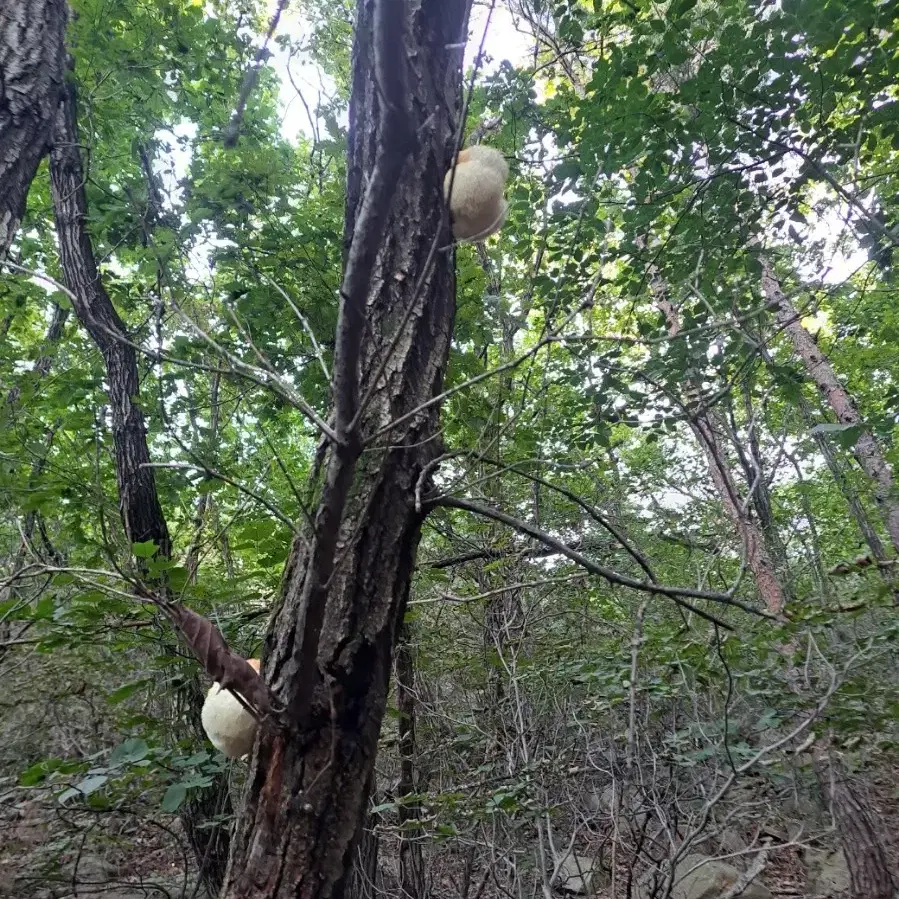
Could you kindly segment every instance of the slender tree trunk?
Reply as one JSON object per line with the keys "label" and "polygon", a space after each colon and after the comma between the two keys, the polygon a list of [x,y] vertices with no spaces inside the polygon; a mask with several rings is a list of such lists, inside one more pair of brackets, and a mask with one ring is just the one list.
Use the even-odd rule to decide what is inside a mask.
{"label": "slender tree trunk", "polygon": [[854,789],[843,766],[832,755],[829,760],[816,758],[814,766],[822,794],[829,803],[840,842],[845,854],[850,873],[852,899],[894,899],[896,885],[893,880],[888,859],[879,835],[879,829],[875,824],[870,813]]}
{"label": "slender tree trunk", "polygon": [[[715,420],[710,410],[699,407],[695,411],[691,409],[690,425],[708,462],[709,471],[723,505],[724,511],[743,543],[747,564],[754,576],[757,587],[768,611],[776,614],[782,611],[786,603],[786,594],[777,574],[776,567],[760,530],[744,508],[722,445],[715,428]],[[665,317],[670,335],[675,337],[680,331],[680,323],[677,309],[667,295],[667,288],[656,271],[650,271],[651,288],[657,305]]]}
{"label": "slender tree trunk", "polygon": [[[45,350],[32,367],[34,372],[43,378],[49,373],[56,347],[63,336],[65,324],[68,318],[69,310],[54,304],[52,319],[45,338]],[[21,537],[10,567],[10,574],[15,574],[21,570],[25,563],[35,530],[40,520],[40,514],[36,509],[27,511],[22,524]],[[37,484],[44,470],[59,423],[58,419],[47,432],[46,445],[42,453],[32,464],[29,477],[29,484]],[[12,625],[9,620],[1,620],[0,625],[0,662],[5,657],[7,647],[3,646],[13,635]],[[0,592],[0,605],[4,605],[17,588],[16,582],[11,581]],[[21,392],[17,384],[9,391],[6,400],[8,406],[13,407],[18,404]]]}
{"label": "slender tree trunk", "polygon": [[[230,851],[230,832],[234,813],[228,779],[226,775],[218,775],[209,786],[204,789],[193,791],[179,811],[179,816],[190,849],[196,861],[199,878],[211,897],[217,896],[222,887]],[[179,691],[184,703],[189,705],[190,713],[188,717],[197,732],[202,732],[199,714],[203,699],[202,692],[195,689],[195,680]]]}
{"label": "slender tree trunk", "polygon": [[[779,582],[783,585],[789,583],[789,568],[786,549],[780,534],[774,515],[772,497],[768,486],[758,434],[758,427],[749,385],[744,382],[742,392],[743,404],[747,422],[745,448],[741,439],[734,412],[731,397],[726,397],[723,401],[728,407],[728,439],[737,454],[750,495],[750,508],[754,509],[765,545],[773,564]],[[724,424],[723,414],[717,418],[716,424]]]}
{"label": "slender tree trunk", "polygon": [[25,212],[27,195],[39,163],[49,148],[52,129],[66,73],[64,40],[67,12],[65,0],[0,0],[0,260],[5,258]]}
{"label": "slender tree trunk", "polygon": [[[51,152],[51,186],[62,268],[76,316],[105,357],[121,515],[129,543],[152,541],[158,546],[158,557],[167,559],[172,551],[166,522],[157,493],[153,469],[144,466],[150,461],[144,417],[139,404],[139,374],[135,349],[131,346],[128,331],[106,292],[97,267],[92,242],[86,227],[87,203],[78,139],[74,86],[69,85],[59,106]],[[197,857],[201,878],[216,893],[223,880],[229,844],[227,827],[212,819],[230,817],[231,807],[226,778],[222,777],[209,789],[194,794],[181,812],[186,834]],[[179,698],[195,731],[202,734],[198,716],[203,697],[198,680],[186,684]]]}
{"label": "slender tree trunk", "polygon": [[[878,830],[869,812],[859,800],[842,767],[831,757],[829,768],[823,758],[817,758],[814,765],[822,793],[829,801],[838,838],[845,854],[850,871],[853,899],[893,899],[894,887],[885,853],[878,836]],[[790,337],[810,376],[842,424],[861,424],[861,418],[851,396],[842,386],[809,333],[802,325],[795,308],[783,292],[770,262],[762,257],[762,288],[766,299],[774,304],[775,315]],[[884,514],[893,545],[899,550],[899,506],[892,495],[892,473],[872,435],[865,430],[856,442],[855,455],[863,469],[874,482],[876,498]],[[883,556],[883,548],[879,538],[870,527],[861,504],[843,491],[875,558]],[[839,474],[839,467],[825,438],[822,434],[817,441],[835,477]],[[809,415],[806,405],[802,412]]]}
{"label": "slender tree trunk", "polygon": [[[63,335],[66,321],[68,320],[69,310],[54,303],[52,317],[44,341],[44,350],[32,367],[32,372],[43,378],[49,373],[57,347]],[[47,431],[47,450],[33,464],[31,472],[31,480],[35,482],[43,471],[59,421]],[[24,538],[16,557],[21,557],[27,548],[26,544],[33,534],[38,513],[33,510],[26,513],[23,531]],[[9,407],[18,405],[21,395],[20,387],[16,385],[7,393],[6,402]]]}
{"label": "slender tree trunk", "polygon": [[[830,442],[824,434],[812,430],[814,422],[811,406],[801,394],[798,398],[798,408],[804,422],[809,429],[846,503],[873,558],[878,561],[885,561],[887,556],[883,543],[871,522],[865,509],[857,493],[848,481]],[[774,361],[768,348],[758,339],[757,335],[749,335],[759,346],[761,357],[768,366],[774,366]],[[889,583],[892,579],[887,569],[880,569]]]}
{"label": "slender tree trunk", "polygon": [[786,561],[787,553],[779,532],[773,509],[773,503],[765,474],[765,468],[758,436],[759,428],[749,385],[744,382],[742,394],[747,423],[747,444],[750,452],[747,458],[739,441],[739,434],[734,421],[733,432],[734,444],[741,456],[741,461],[744,467],[746,482],[752,492],[752,502],[770,550],[777,560],[777,567],[780,572],[785,572],[787,568]]}
{"label": "slender tree trunk", "polygon": [[377,899],[384,894],[378,865],[379,839],[377,828],[378,815],[369,815],[362,830],[346,892],[347,899]]}
{"label": "slender tree trunk", "polygon": [[333,371],[334,409],[314,528],[296,540],[284,577],[283,598],[273,617],[264,653],[264,673],[283,714],[259,734],[223,894],[229,899],[341,899],[363,820],[385,705],[398,622],[402,620],[424,517],[415,506],[431,463],[440,454],[438,403],[451,335],[455,302],[454,255],[439,248],[451,242],[442,197],[442,180],[453,156],[460,98],[462,52],[469,0],[423,0],[419,3],[361,0],[357,3],[348,153],[346,256]]}
{"label": "slender tree trunk", "polygon": [[61,262],[66,284],[72,294],[72,303],[76,316],[102,353],[106,366],[120,507],[126,535],[130,543],[154,541],[161,556],[168,556],[172,547],[156,489],[153,469],[145,466],[150,461],[143,413],[136,401],[140,392],[136,353],[125,325],[112,303],[102,283],[87,228],[87,204],[76,122],[74,87],[70,86],[59,106],[51,155],[51,186]]}
{"label": "slender tree trunk", "polygon": [[[32,370],[36,374],[43,377],[49,373],[58,344],[62,337],[69,314],[69,309],[54,303],[51,321],[44,342],[44,350],[34,364]],[[16,385],[8,393],[6,401],[9,406],[14,406],[18,404],[21,392],[20,386]]]}
{"label": "slender tree trunk", "polygon": [[[403,624],[396,654],[396,689],[399,718],[398,748],[400,759],[400,773],[397,791],[398,797],[407,797],[417,792],[417,784],[415,774],[415,733],[416,701],[415,670],[408,626]],[[400,832],[400,891],[404,899],[422,899],[426,894],[426,881],[420,829],[415,823],[420,817],[420,803],[403,798],[399,810]]]}
{"label": "slender tree trunk", "polygon": [[[827,464],[833,478],[846,502],[864,540],[875,560],[884,561],[888,558],[883,542],[872,523],[858,495],[847,479],[833,448],[825,435],[815,431],[814,438]],[[801,407],[804,420],[809,427],[813,426],[812,413],[804,399]]]}
{"label": "slender tree trunk", "polygon": [[[841,424],[862,426],[863,422],[853,398],[840,382],[829,362],[825,358],[807,330],[802,325],[796,309],[784,293],[770,261],[762,257],[762,288],[765,298],[773,305],[776,319],[788,334],[796,351],[802,359],[810,376]],[[899,553],[899,498],[895,495],[892,471],[873,435],[867,430],[863,430],[856,443],[854,453],[861,467],[873,482],[876,500],[882,512],[893,547]]]}
{"label": "slender tree trunk", "polygon": [[[198,497],[194,522],[194,533],[185,556],[186,562],[185,566],[191,583],[195,583],[199,567],[203,537],[209,515],[211,503],[211,496],[210,492],[204,492]],[[220,418],[219,392],[220,388],[220,372],[214,372],[210,380],[210,418],[208,443],[205,449],[210,449],[216,445]],[[198,445],[198,450],[201,451],[205,448]]]}

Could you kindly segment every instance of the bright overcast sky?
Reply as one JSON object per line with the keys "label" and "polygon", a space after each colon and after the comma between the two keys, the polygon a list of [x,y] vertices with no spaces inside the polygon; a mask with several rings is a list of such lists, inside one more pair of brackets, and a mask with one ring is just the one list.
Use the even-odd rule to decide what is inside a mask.
{"label": "bright overcast sky", "polygon": [[[496,70],[504,60],[518,64],[530,51],[532,44],[525,35],[516,28],[511,14],[505,6],[497,2],[491,14],[489,6],[478,3],[472,10],[465,62],[466,67],[471,65],[484,36],[486,26],[485,55],[491,59],[482,65],[480,71],[486,73]],[[299,133],[312,137],[308,116],[288,76],[287,67],[287,54],[272,46],[275,56],[272,63],[281,80],[282,132],[287,139],[293,141]],[[328,89],[328,79],[311,63],[296,57],[291,63],[290,72],[296,85],[303,91],[306,102],[313,112],[320,91]],[[288,7],[281,18],[279,31],[301,38],[306,27],[299,12]],[[274,13],[278,0],[269,0],[270,13]]]}

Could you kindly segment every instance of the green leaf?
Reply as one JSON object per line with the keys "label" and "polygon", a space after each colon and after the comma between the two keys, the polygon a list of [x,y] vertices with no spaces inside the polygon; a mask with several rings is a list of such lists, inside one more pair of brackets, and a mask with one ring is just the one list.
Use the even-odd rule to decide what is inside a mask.
{"label": "green leaf", "polygon": [[137,762],[142,760],[148,756],[150,752],[150,748],[144,740],[136,738],[129,738],[118,746],[114,748],[109,758],[109,763],[110,767],[116,767]]}
{"label": "green leaf", "polygon": [[108,775],[98,773],[89,776],[85,778],[73,787],[65,791],[58,797],[58,801],[63,804],[77,797],[86,797],[100,789],[107,783],[109,779]]}
{"label": "green leaf", "polygon": [[377,805],[371,809],[371,814],[375,815],[382,814],[389,811],[392,812],[396,811],[398,807],[395,802],[386,802]]}
{"label": "green leaf", "polygon": [[33,786],[44,780],[47,776],[58,768],[61,763],[60,760],[52,759],[47,760],[43,760],[31,766],[21,773],[19,777],[19,782],[21,786]]}
{"label": "green leaf", "polygon": [[116,705],[124,701],[140,689],[148,684],[148,680],[144,677],[123,685],[107,695],[106,700],[109,705]]}
{"label": "green leaf", "polygon": [[131,549],[135,557],[143,559],[148,559],[153,557],[158,551],[158,545],[153,541],[145,541],[145,542],[132,543]]}
{"label": "green leaf", "polygon": [[188,790],[186,785],[179,782],[168,787],[163,797],[161,804],[162,809],[169,813],[175,813],[183,803],[187,795]]}
{"label": "green leaf", "polygon": [[845,449],[850,449],[855,446],[864,430],[863,426],[859,424],[850,424],[822,423],[814,426],[811,430],[811,434],[820,434],[831,438],[839,445]]}

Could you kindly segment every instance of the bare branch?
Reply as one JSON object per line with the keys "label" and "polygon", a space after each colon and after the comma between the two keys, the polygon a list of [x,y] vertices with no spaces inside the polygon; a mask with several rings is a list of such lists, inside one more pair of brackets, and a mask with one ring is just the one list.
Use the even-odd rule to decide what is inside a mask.
{"label": "bare branch", "polygon": [[728,594],[688,588],[673,587],[635,580],[596,563],[562,541],[535,526],[493,508],[464,499],[447,496],[443,496],[427,501],[425,508],[445,507],[459,509],[501,522],[541,542],[612,584],[648,593],[666,596],[703,618],[732,631],[732,627],[686,602],[686,598],[701,599],[735,607],[755,616],[771,619],[775,617],[737,600]]}
{"label": "bare branch", "polygon": [[235,356],[219,344],[173,302],[172,305],[183,321],[220,356],[225,359],[236,372],[253,380],[261,385],[271,389],[300,411],[332,442],[340,442],[338,435],[312,408],[302,396],[274,370],[261,368],[249,364]]}
{"label": "bare branch", "polygon": [[224,145],[229,148],[236,145],[247,101],[255,85],[261,65],[266,57],[268,45],[277,27],[281,14],[288,4],[288,0],[280,0],[272,18],[262,46],[258,50],[253,63],[246,73],[243,81],[235,110],[224,134]]}
{"label": "bare branch", "polygon": [[323,352],[308,321],[282,287],[263,273],[258,272],[259,276],[267,283],[276,290],[289,305],[309,337],[313,346],[318,361],[325,377],[326,381],[330,382],[331,378],[324,356]]}
{"label": "bare branch", "polygon": [[589,575],[581,573],[571,575],[539,579],[528,581],[506,584],[501,587],[482,592],[478,594],[469,596],[463,596],[447,593],[443,593],[436,597],[409,601],[408,606],[431,604],[444,601],[458,603],[468,603],[482,600],[489,597],[506,593],[511,591],[540,586],[561,584],[584,580]]}

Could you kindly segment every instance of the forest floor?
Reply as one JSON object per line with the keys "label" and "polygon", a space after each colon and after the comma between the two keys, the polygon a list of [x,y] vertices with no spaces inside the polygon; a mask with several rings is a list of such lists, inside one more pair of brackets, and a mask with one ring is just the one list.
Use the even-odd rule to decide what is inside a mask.
{"label": "forest floor", "polygon": [[[177,817],[151,814],[144,810],[94,812],[64,808],[45,791],[12,786],[0,784],[0,898],[5,899],[207,899],[205,892],[195,885],[193,867]],[[865,798],[884,825],[884,840],[893,870],[899,872],[899,793],[885,771],[866,781]],[[772,853],[761,880],[776,897],[810,897],[800,846],[790,845]],[[432,896],[450,898],[458,895],[459,876],[452,853],[435,852],[426,856]],[[385,894],[393,893],[387,885],[398,883],[396,840],[385,834],[379,854]],[[502,899],[502,892],[495,891],[490,877],[481,890],[481,899]],[[595,899],[613,899],[609,890],[597,884]],[[584,846],[580,851],[599,851],[602,834],[597,834],[597,846]],[[830,899],[846,895],[836,890],[825,894]]]}
{"label": "forest floor", "polygon": [[193,861],[186,853],[178,819],[155,820],[145,815],[122,813],[87,814],[64,809],[51,798],[17,790],[7,790],[0,793],[0,896],[4,899],[148,899],[206,899],[205,891],[197,890],[193,878]]}

